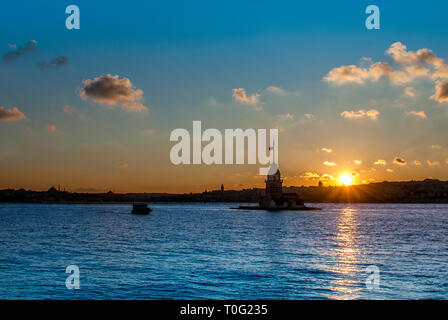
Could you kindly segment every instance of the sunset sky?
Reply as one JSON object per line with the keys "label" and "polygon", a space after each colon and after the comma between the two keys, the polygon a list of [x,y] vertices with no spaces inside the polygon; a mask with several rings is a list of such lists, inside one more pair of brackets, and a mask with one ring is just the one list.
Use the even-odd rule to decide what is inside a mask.
{"label": "sunset sky", "polygon": [[[19,3],[1,2],[0,8],[0,189],[17,188],[44,190],[57,183],[72,191],[98,192],[112,189],[118,192],[191,192],[216,189],[223,183],[228,190],[263,185],[264,177],[258,175],[259,165],[172,165],[168,156],[174,143],[168,139],[173,129],[184,128],[192,132],[192,120],[200,120],[204,129],[279,128],[279,166],[286,185],[316,185],[321,178],[326,184],[339,185],[342,173],[350,174],[357,183],[435,178],[448,181],[448,48],[446,18],[448,1],[431,1],[431,5],[405,4],[401,1],[374,1],[381,11],[381,30],[366,30],[364,10],[372,1],[317,2],[279,1],[175,1],[166,3],[143,1],[75,1],[66,3],[53,1],[23,1]],[[81,12],[81,30],[66,30],[65,6],[77,4]]]}

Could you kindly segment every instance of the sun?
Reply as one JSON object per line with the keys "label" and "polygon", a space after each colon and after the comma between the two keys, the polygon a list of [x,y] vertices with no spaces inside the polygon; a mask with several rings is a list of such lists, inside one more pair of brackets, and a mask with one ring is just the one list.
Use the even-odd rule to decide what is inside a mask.
{"label": "sun", "polygon": [[353,176],[351,174],[347,173],[342,173],[339,178],[339,181],[340,185],[350,186],[353,185],[354,181],[353,180]]}

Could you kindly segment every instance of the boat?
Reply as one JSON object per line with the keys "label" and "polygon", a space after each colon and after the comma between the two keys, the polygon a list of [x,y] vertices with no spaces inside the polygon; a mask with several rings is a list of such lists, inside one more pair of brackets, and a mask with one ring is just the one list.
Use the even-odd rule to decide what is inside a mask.
{"label": "boat", "polygon": [[133,209],[131,213],[133,214],[148,215],[152,210],[152,209],[148,207],[146,203],[133,203]]}

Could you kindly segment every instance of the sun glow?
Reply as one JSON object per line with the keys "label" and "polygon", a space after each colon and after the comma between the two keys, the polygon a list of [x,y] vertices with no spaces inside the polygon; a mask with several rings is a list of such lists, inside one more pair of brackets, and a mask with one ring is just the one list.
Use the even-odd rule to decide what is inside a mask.
{"label": "sun glow", "polygon": [[342,185],[348,186],[353,185],[354,181],[353,180],[353,176],[351,174],[347,173],[342,173],[339,178],[339,182],[341,186]]}

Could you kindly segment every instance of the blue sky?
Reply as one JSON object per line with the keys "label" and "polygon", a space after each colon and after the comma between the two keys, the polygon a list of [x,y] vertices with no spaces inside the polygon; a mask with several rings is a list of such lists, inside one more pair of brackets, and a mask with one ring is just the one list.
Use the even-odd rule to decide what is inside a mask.
{"label": "blue sky", "polygon": [[[37,1],[0,3],[0,50],[3,55],[12,49],[7,44],[22,46],[35,39],[40,52],[10,64],[3,62],[0,67],[0,105],[8,109],[16,105],[26,116],[27,120],[11,123],[0,123],[0,134],[11,138],[1,141],[0,163],[21,173],[8,175],[7,183],[16,187],[20,185],[44,189],[53,179],[47,177],[60,174],[64,184],[76,189],[82,183],[66,172],[94,172],[107,160],[94,155],[91,163],[84,159],[74,161],[82,148],[111,149],[109,159],[113,159],[90,185],[98,190],[112,185],[124,185],[126,190],[155,190],[157,183],[131,183],[146,164],[139,159],[166,163],[170,145],[168,139],[169,131],[179,127],[190,128],[192,120],[202,120],[207,127],[227,128],[238,127],[271,127],[278,115],[291,114],[297,122],[306,114],[316,115],[315,125],[284,132],[285,149],[295,150],[285,154],[285,169],[292,177],[299,177],[309,170],[323,175],[325,169],[313,164],[324,160],[310,155],[325,144],[343,147],[356,129],[357,135],[370,142],[372,149],[385,151],[372,154],[362,148],[367,144],[353,140],[354,148],[346,148],[337,162],[353,160],[368,154],[367,160],[408,153],[413,158],[419,151],[408,151],[418,145],[442,145],[447,136],[442,122],[446,109],[427,99],[434,87],[430,81],[422,81],[411,84],[419,92],[426,92],[412,101],[398,101],[405,86],[391,86],[383,81],[367,85],[335,87],[322,80],[331,69],[344,65],[358,65],[362,57],[370,57],[374,61],[391,61],[384,53],[395,42],[400,41],[413,51],[429,47],[439,58],[448,59],[448,43],[446,39],[447,1],[434,1],[429,5],[405,4],[401,1],[332,1],[310,2],[286,1],[176,1],[165,3],[149,1],[77,1],[73,2]],[[117,108],[110,109],[79,97],[83,81],[106,74],[129,78],[135,88],[143,90],[143,102],[150,110],[139,113],[130,113]],[[239,173],[241,169],[205,169],[199,187],[188,182],[197,172],[189,168],[172,168],[168,163],[156,170],[167,175],[185,174],[184,189],[211,187],[218,183],[209,177],[214,174],[221,179]],[[378,109],[385,118],[375,126],[342,123],[339,114],[349,107],[356,109]],[[248,95],[260,92],[263,111],[258,113],[246,106],[239,106],[232,97],[233,88],[244,88]],[[440,167],[418,173],[394,170],[395,177],[377,173],[375,180],[421,178],[428,176],[445,177],[446,168]],[[363,12],[368,4],[378,5],[381,11],[381,29],[369,31],[363,26],[367,15]],[[65,7],[70,4],[78,5],[81,12],[81,29],[69,31],[65,27]],[[402,112],[423,109],[436,120],[424,123],[408,123]],[[57,70],[42,70],[35,65],[61,55],[69,57],[68,65]],[[29,182],[25,175],[30,167],[48,173]],[[265,91],[268,86],[277,86],[287,93],[280,98]],[[67,104],[77,111],[69,116],[62,110]],[[396,141],[383,142],[393,132],[398,132]],[[443,154],[429,155],[435,161],[444,162]],[[50,123],[57,128],[51,136],[45,129]],[[229,184],[239,186],[238,178],[228,178]],[[126,173],[116,166],[121,163],[128,164]],[[421,134],[408,138],[411,128]],[[347,165],[336,170],[355,170]],[[148,169],[147,178],[152,178],[152,169]],[[298,178],[293,183],[308,183]],[[26,154],[30,161],[21,160]],[[164,188],[171,191],[168,183]]]}

